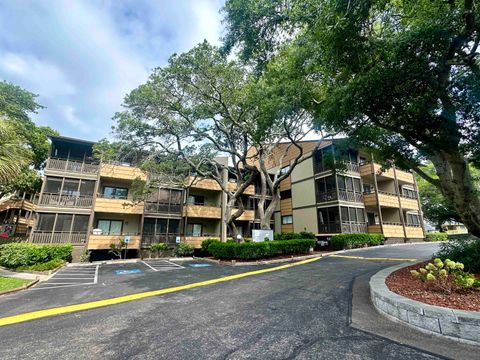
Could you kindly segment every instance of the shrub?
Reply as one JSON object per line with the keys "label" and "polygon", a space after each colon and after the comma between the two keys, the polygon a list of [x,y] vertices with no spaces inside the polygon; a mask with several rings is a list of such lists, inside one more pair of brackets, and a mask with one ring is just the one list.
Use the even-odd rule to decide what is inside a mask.
{"label": "shrub", "polygon": [[464,264],[466,270],[472,272],[476,273],[480,272],[480,240],[476,240],[464,237],[459,237],[454,240],[440,243],[440,250],[434,255],[437,257],[443,259],[450,259]]}
{"label": "shrub", "polygon": [[417,270],[411,270],[412,276],[419,279],[423,282],[428,284],[434,289],[447,293],[451,293],[455,286],[455,285],[462,288],[471,288],[476,286],[477,282],[474,275],[464,271],[464,264],[447,259],[443,262],[440,258],[436,258],[424,267]]}
{"label": "shrub", "polygon": [[299,233],[300,237],[298,238],[303,239],[314,239],[315,241],[316,237],[315,234],[311,232],[306,232],[304,231]]}
{"label": "shrub", "polygon": [[244,260],[251,259],[257,259],[281,255],[304,254],[309,252],[315,245],[315,240],[309,239],[295,239],[293,240],[272,241],[264,242],[231,243],[212,242],[208,249],[209,251],[214,257],[222,259],[240,259]]}
{"label": "shrub", "polygon": [[10,268],[16,268],[29,266],[37,264],[42,264],[54,259],[60,259],[66,261],[71,261],[73,246],[68,244],[66,245],[38,245],[27,243],[11,243],[0,246],[0,265]]}
{"label": "shrub", "polygon": [[17,270],[40,271],[46,271],[55,269],[59,267],[65,263],[65,261],[61,259],[57,258],[51,260],[44,263],[36,264],[28,266],[25,266],[17,268]]}
{"label": "shrub", "polygon": [[447,241],[448,239],[448,234],[446,233],[437,232],[433,232],[431,233],[427,233],[425,237],[425,241],[429,242],[440,241]]}
{"label": "shrub", "polygon": [[153,252],[157,254],[157,256],[164,256],[165,252],[171,249],[169,247],[167,244],[163,243],[153,243],[155,244],[151,244],[150,248],[151,252]]}
{"label": "shrub", "polygon": [[384,236],[381,234],[373,234],[358,233],[354,234],[339,234],[332,236],[330,243],[334,249],[350,249],[362,247],[367,246],[376,246],[382,244],[384,240]]}
{"label": "shrub", "polygon": [[298,233],[290,232],[283,232],[281,233],[274,233],[274,240],[286,240],[307,239],[315,239],[315,234],[308,232],[302,232]]}
{"label": "shrub", "polygon": [[210,238],[205,240],[201,243],[201,250],[203,254],[210,255],[209,249],[208,251],[210,245],[215,242],[219,242],[221,240],[214,238]]}
{"label": "shrub", "polygon": [[179,243],[175,250],[175,255],[179,257],[183,257],[192,256],[194,253],[194,249],[193,247],[189,245],[184,243]]}

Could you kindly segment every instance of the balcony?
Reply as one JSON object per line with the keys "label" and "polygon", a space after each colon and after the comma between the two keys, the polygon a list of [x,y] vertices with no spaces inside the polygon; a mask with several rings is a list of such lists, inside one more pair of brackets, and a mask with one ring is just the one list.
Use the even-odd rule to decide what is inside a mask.
{"label": "balcony", "polygon": [[400,200],[400,204],[401,202],[402,209],[409,210],[419,210],[418,201],[415,197],[415,199],[401,195]]}
{"label": "balcony", "polygon": [[87,232],[76,232],[48,231],[34,230],[29,238],[29,242],[37,244],[66,244],[68,243],[74,245],[85,245],[87,237]]}
{"label": "balcony", "polygon": [[176,213],[180,214],[181,212],[181,204],[163,203],[150,202],[146,202],[145,205],[145,213],[155,214],[156,213]]}
{"label": "balcony", "polygon": [[94,211],[97,212],[113,213],[130,214],[143,214],[144,210],[144,203],[136,203],[126,199],[112,198],[106,197],[103,195],[99,194],[95,201]]}
{"label": "balcony", "polygon": [[111,244],[117,244],[127,236],[131,237],[127,246],[128,249],[140,249],[141,240],[141,236],[137,234],[135,235],[128,235],[129,234],[124,235],[123,234],[119,235],[96,235],[90,234],[87,246],[88,250],[93,250],[110,249]]}
{"label": "balcony", "polygon": [[214,204],[210,205],[198,204],[186,204],[183,209],[183,216],[186,216],[190,218],[204,218],[217,219],[221,219],[221,210],[220,206]]}
{"label": "balcony", "polygon": [[[237,221],[253,221],[255,218],[255,211],[253,210],[244,210],[244,211],[240,217],[235,220]],[[235,209],[233,209],[232,212],[233,214],[235,211]]]}
{"label": "balcony", "polygon": [[[339,171],[345,171],[348,173],[353,173],[358,174],[360,171],[360,166],[358,163],[346,162],[338,163]],[[330,167],[325,166],[321,163],[315,162],[314,166],[315,172],[315,174],[317,174],[332,170],[332,168]]]}
{"label": "balcony", "polygon": [[67,173],[75,175],[84,175],[89,178],[96,178],[99,170],[99,164],[84,162],[80,161],[63,159],[55,158],[49,158],[46,165],[45,170],[46,175],[63,175]]}
{"label": "balcony", "polygon": [[182,242],[183,242],[196,248],[200,248],[203,241],[209,239],[213,238],[220,239],[220,234],[205,234],[205,233],[200,236],[187,235],[183,238]]}
{"label": "balcony", "polygon": [[317,192],[316,197],[318,202],[325,202],[338,200],[343,201],[350,202],[363,203],[363,194],[354,192],[353,191],[339,190],[337,195],[337,190],[335,189],[327,192],[322,192],[324,193]]}
{"label": "balcony", "polygon": [[396,173],[397,180],[403,182],[403,183],[414,184],[413,174],[407,171],[401,170],[397,168],[396,169],[390,168],[382,171],[382,165],[375,163],[368,162],[362,164],[359,168],[361,176],[367,178],[372,178],[374,173],[376,174],[378,180],[382,180],[395,179],[395,175]]}
{"label": "balcony", "polygon": [[417,239],[424,238],[424,235],[422,227],[418,225],[413,225],[409,224],[405,227],[407,238],[413,238]]}
{"label": "balcony", "polygon": [[394,208],[399,208],[399,201],[397,195],[389,192],[378,191],[378,202],[377,200],[377,194],[374,192],[364,193],[364,203],[366,207],[371,206],[377,206],[377,202],[380,206]]}
{"label": "balcony", "polygon": [[[388,238],[392,237],[393,238],[404,238],[405,236],[403,229],[403,227],[401,223],[391,222],[384,222],[383,225],[383,235]],[[371,233],[382,233],[382,228],[379,224],[375,224],[373,225],[368,225],[368,232]]]}
{"label": "balcony", "polygon": [[102,163],[100,169],[100,176],[106,178],[120,179],[127,180],[133,180],[139,178],[143,180],[147,180],[147,175],[143,171],[136,167],[116,164],[117,163]]}
{"label": "balcony", "polygon": [[142,234],[141,245],[142,248],[147,248],[151,246],[152,244],[157,243],[163,243],[172,245],[176,244],[176,238],[181,235],[179,234],[170,234],[172,233],[166,234],[144,234],[146,233]]}
{"label": "balcony", "polygon": [[367,233],[367,223],[345,222],[332,222],[330,223],[319,224],[319,234],[328,234],[349,233]]}
{"label": "balcony", "polygon": [[93,195],[72,195],[53,193],[43,193],[41,197],[38,205],[41,207],[53,207],[57,208],[61,207],[66,208],[80,208],[87,209],[92,207],[93,199]]}

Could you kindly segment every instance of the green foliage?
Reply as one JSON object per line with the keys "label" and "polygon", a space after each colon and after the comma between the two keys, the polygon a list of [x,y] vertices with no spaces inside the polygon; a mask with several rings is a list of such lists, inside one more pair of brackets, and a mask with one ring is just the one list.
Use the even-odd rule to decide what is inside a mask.
{"label": "green foliage", "polygon": [[155,243],[150,246],[150,250],[158,256],[163,257],[161,256],[165,256],[166,252],[167,252],[171,249],[170,248],[166,243]]}
{"label": "green foliage", "polygon": [[110,253],[116,256],[120,259],[122,258],[122,251],[128,246],[123,238],[121,238],[118,243],[111,243],[110,246],[109,253]]}
{"label": "green foliage", "polygon": [[0,293],[15,289],[27,284],[31,282],[31,280],[27,280],[23,279],[8,277],[0,277]]}
{"label": "green foliage", "polygon": [[25,140],[22,136],[18,134],[14,126],[8,121],[0,117],[0,140],[1,138],[0,147],[0,184],[5,184],[11,182],[15,177],[19,176],[22,170],[29,164],[32,154],[25,146]]}
{"label": "green foliage", "polygon": [[54,259],[59,259],[63,261],[71,261],[73,246],[68,244],[66,245],[38,245],[27,243],[11,243],[0,246],[0,265],[9,268],[13,268],[26,267],[38,264],[42,264]]}
{"label": "green foliage", "polygon": [[84,250],[80,256],[80,262],[85,263],[90,261],[91,251],[87,250],[89,249],[84,249]]}
{"label": "green foliage", "polygon": [[193,255],[194,253],[194,249],[193,247],[189,245],[184,243],[179,243],[175,250],[175,255],[178,257],[188,257]]}
{"label": "green foliage", "polygon": [[22,266],[17,268],[17,270],[30,271],[46,271],[55,269],[63,265],[66,262],[63,260],[58,258],[54,258],[54,259],[48,261],[44,263],[41,263],[28,266]]}
{"label": "green foliage", "polygon": [[429,242],[438,241],[447,241],[448,239],[448,233],[434,232],[432,233],[426,233],[425,237],[425,241]]}
{"label": "green foliage", "polygon": [[285,255],[304,254],[309,253],[310,249],[315,246],[315,240],[307,239],[297,239],[295,240],[269,241],[267,242],[255,242],[241,243],[229,242],[225,243],[219,242],[212,242],[208,248],[209,252],[215,257],[221,259],[240,259],[244,260],[251,259],[258,259],[281,255]]}
{"label": "green foliage", "polygon": [[295,232],[283,232],[281,233],[274,233],[274,240],[282,240],[303,239],[315,239],[315,235],[313,233],[307,232],[293,233]]}
{"label": "green foliage", "polygon": [[209,238],[211,239],[207,239],[203,241],[202,241],[201,245],[201,249],[202,253],[207,255],[211,255],[211,253],[209,251],[209,247],[212,243],[216,242],[220,242],[220,240],[215,238]]}
{"label": "green foliage", "polygon": [[440,243],[440,250],[434,255],[437,257],[443,259],[451,259],[454,261],[460,262],[464,264],[466,270],[475,273],[480,273],[480,241],[477,239],[472,239],[465,237],[455,236],[448,241]]}
{"label": "green foliage", "polygon": [[381,234],[369,234],[359,233],[357,234],[341,234],[333,235],[331,239],[331,246],[335,249],[350,249],[362,247],[367,246],[374,246],[381,245],[384,240],[384,236]]}
{"label": "green foliage", "polygon": [[411,270],[411,275],[425,283],[429,283],[433,289],[442,291],[450,294],[456,285],[462,288],[473,288],[477,283],[474,275],[464,271],[464,264],[460,262],[457,262],[447,259],[443,262],[440,258],[436,258],[424,267],[417,270]]}

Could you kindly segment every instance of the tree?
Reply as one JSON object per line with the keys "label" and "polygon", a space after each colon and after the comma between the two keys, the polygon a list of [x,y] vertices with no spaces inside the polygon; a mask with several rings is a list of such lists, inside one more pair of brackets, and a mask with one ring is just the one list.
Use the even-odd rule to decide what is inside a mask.
{"label": "tree", "polygon": [[[246,1],[230,0],[225,5],[227,30],[226,49],[237,44],[243,56],[263,71],[269,63],[286,62],[285,72],[291,80],[300,77],[308,80],[311,86],[304,105],[315,117],[317,123],[348,135],[360,144],[371,149],[382,158],[394,160],[398,166],[414,169],[423,179],[436,187],[451,204],[471,233],[480,237],[480,198],[473,180],[470,165],[478,167],[480,163],[480,105],[480,73],[478,61],[480,37],[479,4],[474,0],[459,1],[395,0],[349,1],[338,0],[308,1],[293,0],[287,2],[275,0]],[[433,163],[437,177],[425,173],[420,166],[428,160]],[[240,20],[241,14],[251,21],[246,23]]]}
{"label": "tree", "polygon": [[42,169],[48,156],[49,147],[48,136],[53,135],[58,135],[58,133],[49,127],[41,126],[36,126],[29,116],[31,114],[36,114],[38,110],[44,108],[36,102],[36,95],[16,85],[4,81],[0,83],[0,116],[17,135],[22,141],[22,148],[30,149],[30,153],[28,162],[20,161],[22,168],[20,172],[16,172],[18,176],[11,176],[6,180],[0,184],[0,196],[9,193],[16,191],[29,191],[34,192],[40,190],[41,180],[38,175],[37,171]]}
{"label": "tree", "polygon": [[0,139],[3,139],[0,143],[0,183],[8,183],[13,178],[19,176],[22,170],[28,163],[32,155],[30,151],[26,147],[23,138],[17,134],[14,127],[4,119],[0,118]]}
{"label": "tree", "polygon": [[[269,224],[279,195],[279,183],[288,176],[300,159],[302,154],[292,163],[293,167],[286,173],[271,174],[265,167],[260,166],[271,154],[274,145],[282,140],[297,141],[306,135],[302,130],[311,119],[290,105],[283,104],[282,92],[286,90],[266,81],[262,82],[244,67],[222,55],[218,49],[205,42],[186,53],[172,56],[166,67],[155,69],[148,82],[131,92],[125,100],[126,111],[116,114],[117,125],[115,129],[118,138],[141,147],[148,151],[155,150],[150,157],[150,165],[156,165],[155,156],[168,156],[175,161],[182,159],[196,176],[214,179],[227,197],[226,214],[226,223],[234,237],[237,233],[234,221],[242,215],[244,208],[242,196],[247,188],[255,182],[256,177],[262,174],[262,189],[261,204],[265,203],[268,186],[273,196],[272,203],[265,212],[261,209],[262,224]],[[225,181],[226,173],[237,182],[233,190]],[[228,156],[228,162],[218,161],[218,156]]]}

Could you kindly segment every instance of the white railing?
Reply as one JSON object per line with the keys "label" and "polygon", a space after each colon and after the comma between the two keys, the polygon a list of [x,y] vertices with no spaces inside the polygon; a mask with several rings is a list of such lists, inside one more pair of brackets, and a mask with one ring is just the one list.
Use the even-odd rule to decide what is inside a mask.
{"label": "white railing", "polygon": [[32,232],[29,240],[31,243],[42,244],[64,244],[69,243],[73,245],[82,245],[86,243],[87,236],[87,232],[69,232],[45,231],[37,230]]}
{"label": "white railing", "polygon": [[40,201],[39,205],[51,206],[60,207],[88,208],[92,207],[93,199],[93,195],[70,195],[51,193],[43,193]]}
{"label": "white railing", "polygon": [[72,160],[67,160],[55,158],[50,158],[47,163],[46,169],[53,170],[63,171],[67,172],[84,173],[94,174],[98,173],[99,168],[99,164],[88,163]]}

